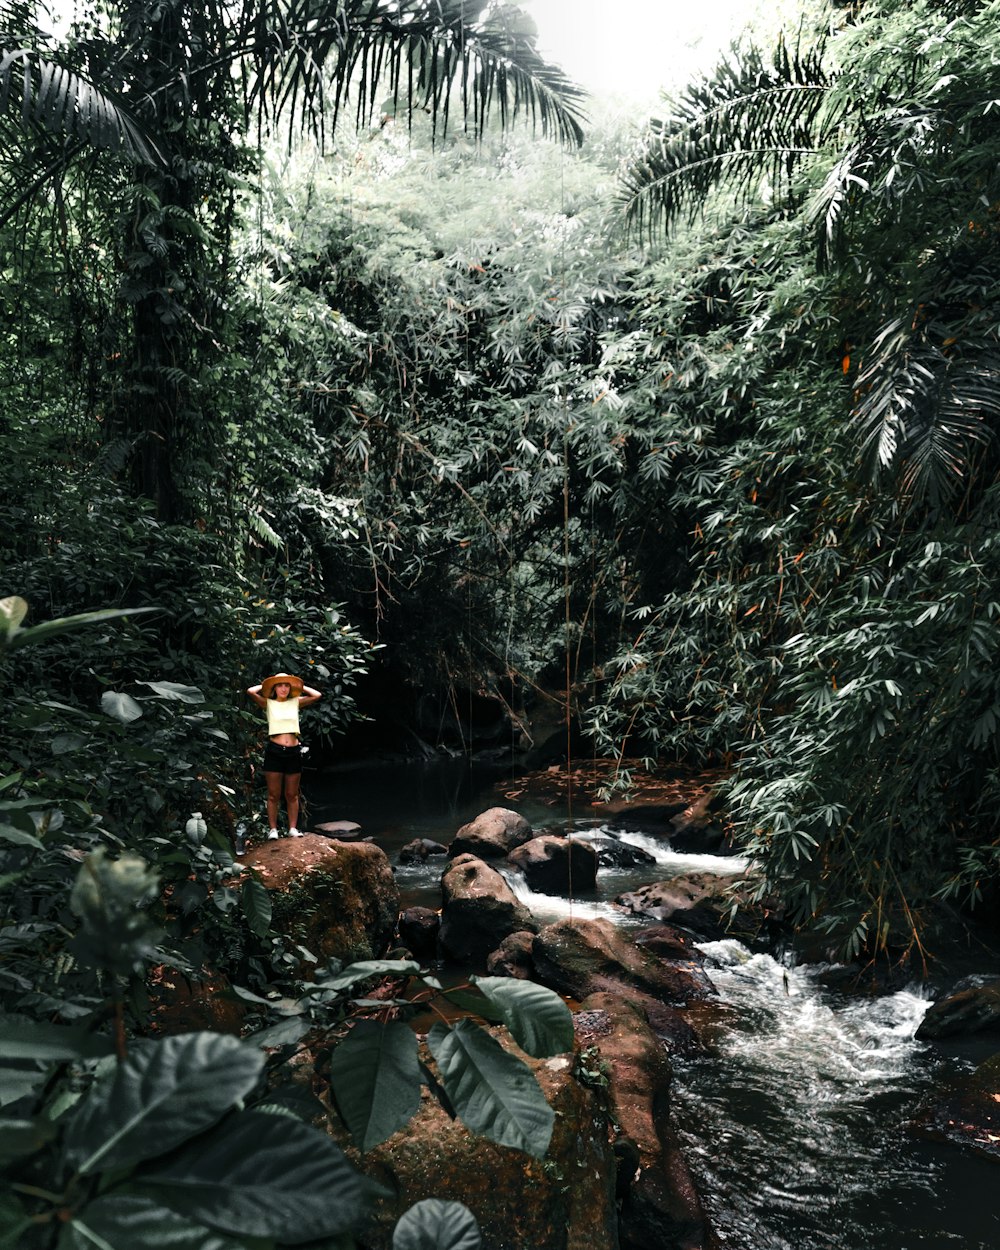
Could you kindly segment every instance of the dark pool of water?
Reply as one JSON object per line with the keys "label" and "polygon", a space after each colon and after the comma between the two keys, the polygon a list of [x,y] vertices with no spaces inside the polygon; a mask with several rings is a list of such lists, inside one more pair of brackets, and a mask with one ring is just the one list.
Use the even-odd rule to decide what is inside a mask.
{"label": "dark pool of water", "polygon": [[[423,837],[448,843],[459,827],[490,806],[508,806],[501,794],[501,786],[516,775],[509,766],[473,762],[471,766],[465,757],[424,762],[374,763],[323,772],[305,772],[303,786],[313,823],[336,820],[351,820],[362,826],[363,834],[373,836],[394,861],[399,849],[414,838]],[[564,814],[536,801],[518,805],[518,809],[534,826],[557,822]]]}

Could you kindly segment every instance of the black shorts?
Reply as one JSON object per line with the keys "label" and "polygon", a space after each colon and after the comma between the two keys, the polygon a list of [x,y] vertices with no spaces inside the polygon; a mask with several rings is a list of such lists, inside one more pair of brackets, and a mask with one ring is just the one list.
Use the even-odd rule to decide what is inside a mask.
{"label": "black shorts", "polygon": [[277,744],[269,740],[265,747],[263,766],[264,771],[294,775],[302,773],[302,749],[300,745],[291,746]]}

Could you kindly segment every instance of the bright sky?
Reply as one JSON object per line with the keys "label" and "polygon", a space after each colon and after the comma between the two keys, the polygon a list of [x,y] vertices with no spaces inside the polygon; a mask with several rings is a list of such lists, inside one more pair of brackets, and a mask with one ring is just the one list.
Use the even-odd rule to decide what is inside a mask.
{"label": "bright sky", "polygon": [[560,65],[570,77],[596,94],[619,96],[638,100],[655,99],[660,88],[681,86],[695,71],[712,68],[718,55],[740,32],[750,13],[759,6],[752,0],[516,0],[534,18],[539,30],[539,50],[549,59]]}
{"label": "bright sky", "polygon": [[[655,101],[660,89],[681,86],[700,70],[711,70],[718,56],[741,32],[750,15],[764,13],[764,20],[798,7],[798,0],[512,0],[531,15],[539,28],[539,50],[550,60],[561,66],[573,80],[596,94],[636,101]],[[55,14],[72,14],[75,0],[44,0]]]}

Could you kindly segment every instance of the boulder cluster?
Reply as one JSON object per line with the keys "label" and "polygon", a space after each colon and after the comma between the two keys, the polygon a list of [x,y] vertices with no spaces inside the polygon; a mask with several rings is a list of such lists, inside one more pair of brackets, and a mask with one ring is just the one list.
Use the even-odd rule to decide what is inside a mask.
{"label": "boulder cluster", "polygon": [[[621,897],[622,914],[647,915],[650,925],[622,927],[608,920],[570,916],[542,926],[515,893],[507,878],[520,874],[531,891],[572,898],[593,894],[599,865],[650,862],[653,856],[610,835],[592,840],[538,833],[515,811],[497,807],[484,812],[444,843],[418,838],[400,851],[400,864],[441,862],[441,908],[409,907],[399,914],[397,942],[416,958],[476,972],[530,979],[560,993],[575,1012],[575,1052],[548,1061],[527,1060],[502,1028],[496,1037],[530,1064],[557,1115],[558,1129],[544,1163],[471,1135],[428,1096],[407,1128],[356,1161],[394,1195],[380,1201],[367,1243],[375,1250],[388,1245],[397,1213],[429,1193],[463,1202],[476,1214],[488,1250],[694,1250],[714,1244],[705,1213],[670,1124],[671,1056],[701,1052],[703,1043],[687,1017],[688,1008],[712,1002],[716,993],[702,966],[693,931],[664,922],[690,915],[701,929],[721,929],[722,894],[730,878],[711,879],[705,873]],[[340,871],[347,871],[352,854],[372,852],[355,844],[337,850]]]}
{"label": "boulder cluster", "polygon": [[[321,957],[348,962],[404,952],[444,970],[528,979],[559,993],[574,1012],[575,1046],[568,1054],[540,1061],[523,1054],[503,1027],[493,1030],[498,1041],[529,1065],[557,1117],[549,1153],[542,1161],[470,1133],[427,1092],[409,1125],[364,1155],[352,1150],[339,1119],[331,1113],[328,1127],[383,1192],[360,1244],[367,1250],[391,1250],[394,1225],[402,1212],[427,1195],[462,1202],[476,1214],[486,1250],[709,1250],[718,1244],[671,1122],[673,1059],[703,1053],[726,1012],[702,966],[698,940],[721,936],[735,877],[696,872],[649,883],[614,900],[627,924],[570,915],[542,925],[509,884],[520,874],[531,891],[576,899],[593,891],[599,865],[623,865],[647,853],[612,835],[584,838],[537,834],[519,813],[497,806],[461,828],[448,844],[421,837],[402,848],[400,864],[441,862],[441,907],[401,907],[394,868],[385,852],[354,825],[328,826],[295,841],[266,842],[245,856],[246,868],[268,889],[281,930]],[[997,1156],[1000,1126],[996,1123],[998,1055],[947,1084],[910,1122],[914,1132]],[[1000,977],[962,981],[929,1008],[918,1036],[946,1044],[951,1037],[1000,1031]],[[171,991],[165,969],[162,983],[152,987],[165,1030],[212,1026],[239,1032],[240,1022],[186,1017],[227,1000],[225,994]]]}

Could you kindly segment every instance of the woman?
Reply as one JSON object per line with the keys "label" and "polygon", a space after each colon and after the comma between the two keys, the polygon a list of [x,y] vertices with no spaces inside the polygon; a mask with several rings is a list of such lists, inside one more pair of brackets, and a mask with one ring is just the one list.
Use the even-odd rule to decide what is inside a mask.
{"label": "woman", "polygon": [[281,798],[284,793],[290,837],[302,836],[297,827],[299,808],[299,793],[302,749],[299,740],[299,711],[322,698],[319,691],[304,685],[299,677],[284,673],[278,673],[247,689],[249,697],[267,713],[269,739],[265,748],[263,768],[267,786],[267,808],[269,824],[268,841],[280,837],[277,826]]}

